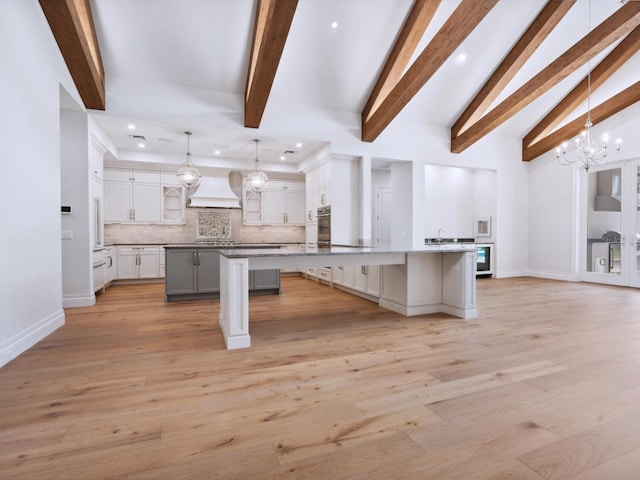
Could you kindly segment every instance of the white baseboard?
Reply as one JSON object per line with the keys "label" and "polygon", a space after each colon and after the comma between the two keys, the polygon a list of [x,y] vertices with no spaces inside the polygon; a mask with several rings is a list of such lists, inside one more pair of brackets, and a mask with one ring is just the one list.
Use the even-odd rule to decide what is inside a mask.
{"label": "white baseboard", "polygon": [[539,270],[533,269],[535,270],[524,270],[504,271],[496,272],[495,278],[530,277],[542,278],[555,280],[577,282],[579,280],[569,273],[552,271]]}
{"label": "white baseboard", "polygon": [[540,278],[550,279],[555,280],[576,282],[580,280],[574,278],[574,276],[568,273],[558,272],[539,270],[532,270],[529,272],[529,276]]}
{"label": "white baseboard", "polygon": [[494,275],[495,278],[503,278],[520,277],[531,276],[531,273],[527,270],[523,269],[519,270],[503,270],[497,271]]}
{"label": "white baseboard", "polygon": [[63,304],[63,308],[71,308],[93,306],[96,302],[96,298],[94,293],[90,295],[64,295],[62,300]]}
{"label": "white baseboard", "polygon": [[65,314],[63,309],[43,319],[39,322],[16,335],[0,345],[0,368],[9,362],[17,357],[60,327],[65,324]]}

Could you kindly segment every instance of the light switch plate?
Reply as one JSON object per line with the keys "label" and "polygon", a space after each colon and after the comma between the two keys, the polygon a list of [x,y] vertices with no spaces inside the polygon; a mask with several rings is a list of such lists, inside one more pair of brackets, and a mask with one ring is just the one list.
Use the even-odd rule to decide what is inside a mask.
{"label": "light switch plate", "polygon": [[69,240],[73,239],[73,231],[62,231],[62,239],[65,240]]}

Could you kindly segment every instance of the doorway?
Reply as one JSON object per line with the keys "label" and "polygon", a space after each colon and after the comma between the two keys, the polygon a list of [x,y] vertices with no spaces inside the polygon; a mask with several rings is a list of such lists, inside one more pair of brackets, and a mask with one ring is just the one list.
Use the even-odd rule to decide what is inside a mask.
{"label": "doorway", "polygon": [[389,187],[376,185],[375,209],[375,213],[374,217],[375,221],[376,245],[391,243],[391,197],[392,189]]}
{"label": "doorway", "polygon": [[640,287],[640,161],[635,160],[591,169],[587,175],[585,192],[586,218],[584,240],[584,267],[583,280],[593,282],[625,286]]}

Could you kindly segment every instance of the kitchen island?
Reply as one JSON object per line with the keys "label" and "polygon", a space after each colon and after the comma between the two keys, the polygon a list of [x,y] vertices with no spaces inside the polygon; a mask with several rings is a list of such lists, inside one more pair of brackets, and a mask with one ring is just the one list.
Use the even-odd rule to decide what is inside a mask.
{"label": "kitchen island", "polygon": [[322,248],[301,246],[276,249],[220,249],[220,306],[219,323],[228,349],[247,348],[252,344],[249,329],[249,271],[266,270],[277,268],[326,267],[356,265],[382,265],[382,281],[379,305],[407,316],[443,312],[462,318],[477,318],[476,297],[476,250],[474,245],[464,244],[443,244],[412,248],[376,247],[336,247]]}

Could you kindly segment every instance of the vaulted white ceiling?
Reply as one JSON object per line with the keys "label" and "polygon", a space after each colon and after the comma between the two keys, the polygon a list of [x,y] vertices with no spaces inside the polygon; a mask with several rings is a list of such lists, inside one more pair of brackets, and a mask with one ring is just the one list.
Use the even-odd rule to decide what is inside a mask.
{"label": "vaulted white ceiling", "polygon": [[[145,151],[178,156],[186,152],[185,130],[193,130],[192,153],[215,160],[214,150],[221,150],[224,159],[254,159],[253,137],[262,139],[260,160],[296,170],[301,162],[332,140],[311,128],[306,135],[288,133],[282,114],[292,110],[325,112],[325,116],[359,121],[363,109],[398,34],[414,2],[410,0],[299,0],[259,129],[244,128],[244,98],[257,0],[90,0],[105,73],[106,111],[91,114],[122,152],[135,152],[139,143],[129,138],[128,123],[137,124],[136,133],[147,137]],[[450,128],[510,49],[547,2],[543,0],[500,0],[465,40],[391,122],[413,122]],[[589,1],[578,0],[493,103],[498,104],[589,32]],[[521,138],[586,75],[589,67],[585,64],[497,128],[497,133]],[[636,54],[592,95],[592,107],[640,80],[640,54]],[[443,0],[415,51],[414,60],[457,7],[461,0]],[[621,8],[621,0],[591,0],[591,29]],[[590,65],[596,65],[616,44],[594,58]],[[586,107],[582,104],[567,121],[585,113]],[[279,159],[285,150],[295,150],[283,161]]]}

